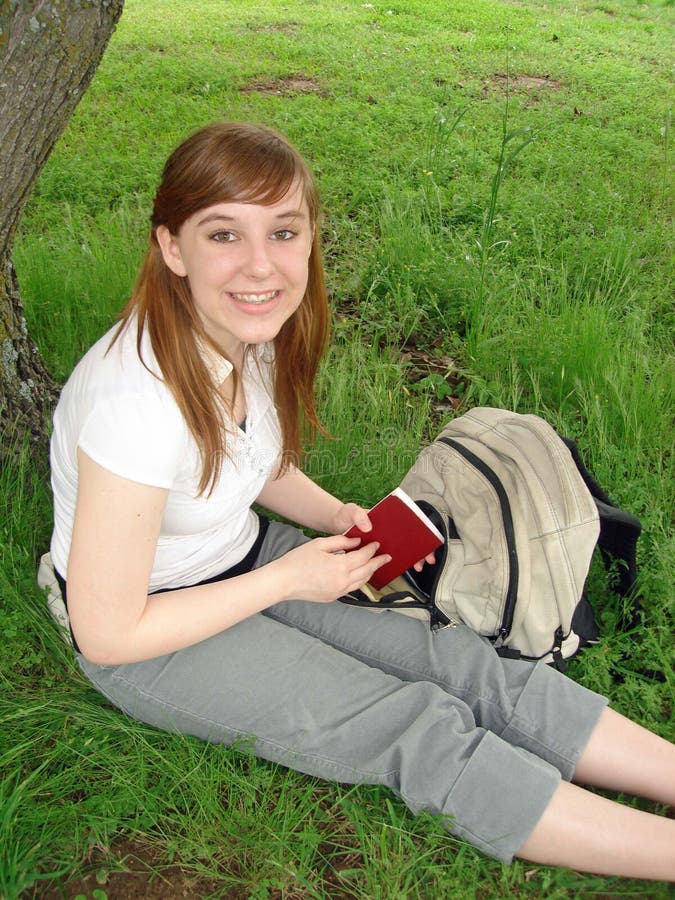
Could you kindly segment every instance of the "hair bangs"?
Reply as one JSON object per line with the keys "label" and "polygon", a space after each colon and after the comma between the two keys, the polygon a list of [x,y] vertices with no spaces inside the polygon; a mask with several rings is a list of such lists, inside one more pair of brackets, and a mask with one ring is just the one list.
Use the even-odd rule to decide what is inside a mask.
{"label": "hair bangs", "polygon": [[266,205],[272,205],[280,201],[292,188],[294,184],[300,182],[304,192],[306,188],[295,160],[290,154],[274,155],[258,151],[257,157],[228,159],[224,169],[221,182],[226,194],[219,202],[239,202]]}
{"label": "hair bangs", "polygon": [[152,219],[154,228],[164,223],[174,235],[187,218],[201,210],[217,204],[237,202],[266,205],[276,204],[298,183],[301,187],[313,223],[318,219],[319,203],[312,175],[301,156],[279,135],[270,129],[242,123],[223,123],[196,132],[168,159],[155,203]]}

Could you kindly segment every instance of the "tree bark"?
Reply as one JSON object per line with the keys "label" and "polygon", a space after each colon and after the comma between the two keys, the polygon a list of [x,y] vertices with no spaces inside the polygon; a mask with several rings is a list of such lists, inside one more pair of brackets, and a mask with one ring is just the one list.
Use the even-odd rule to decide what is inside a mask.
{"label": "tree bark", "polygon": [[111,35],[122,12],[123,0],[0,0],[0,456],[27,440],[39,451],[44,448],[57,389],[28,333],[16,275],[11,256],[16,230],[30,193],[48,157],[95,73]]}

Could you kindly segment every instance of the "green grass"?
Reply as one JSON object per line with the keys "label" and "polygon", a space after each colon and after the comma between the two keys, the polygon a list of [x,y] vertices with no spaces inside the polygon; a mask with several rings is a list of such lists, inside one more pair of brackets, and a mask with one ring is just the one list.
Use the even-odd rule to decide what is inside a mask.
{"label": "green grass", "polygon": [[[460,384],[462,405],[491,404],[540,413],[579,442],[592,470],[614,498],[644,521],[639,555],[645,620],[638,633],[623,633],[620,607],[596,567],[591,582],[604,640],[572,662],[572,676],[612,696],[615,707],[672,740],[673,499],[672,211],[670,141],[672,2],[608,0],[486,2],[272,0],[261,6],[238,0],[129,0],[97,75],[45,169],[31,199],[14,252],[30,329],[55,377],[63,381],[87,346],[110,325],[129,292],[144,245],[150,198],[162,161],[172,146],[198,124],[224,117],[265,122],[285,131],[312,162],[325,203],[324,242],[335,317],[334,344],[320,379],[321,409],[334,440],[320,439],[307,458],[307,470],[334,493],[367,504],[393,486],[448,412],[446,393]],[[258,761],[248,755],[162,734],[124,718],[90,689],[49,619],[33,579],[37,557],[48,545],[51,515],[46,474],[24,457],[0,475],[0,633],[4,642],[0,672],[0,897],[85,894],[124,896],[124,877],[144,860],[152,885],[189,884],[192,895],[264,898],[480,898],[667,897],[665,886],[585,876],[521,863],[505,868],[445,834],[429,817],[414,818],[385,790],[325,784]],[[643,676],[650,667],[665,672],[665,684]],[[120,846],[134,851],[122,861],[114,853]]]}

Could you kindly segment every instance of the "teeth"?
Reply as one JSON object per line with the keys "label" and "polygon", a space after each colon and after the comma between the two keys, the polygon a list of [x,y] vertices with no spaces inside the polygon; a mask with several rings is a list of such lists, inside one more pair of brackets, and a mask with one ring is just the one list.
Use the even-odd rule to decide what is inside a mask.
{"label": "teeth", "polygon": [[263,294],[258,294],[248,293],[244,294],[236,293],[231,293],[231,295],[236,301],[254,304],[261,304],[269,301],[276,297],[278,291],[274,290]]}

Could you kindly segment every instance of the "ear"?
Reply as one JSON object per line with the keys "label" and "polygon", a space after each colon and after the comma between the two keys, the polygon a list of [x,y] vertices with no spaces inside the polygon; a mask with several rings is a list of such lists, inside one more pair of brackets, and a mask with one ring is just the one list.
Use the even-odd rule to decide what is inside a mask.
{"label": "ear", "polygon": [[185,277],[187,273],[186,269],[183,263],[182,257],[177,239],[169,230],[165,225],[160,225],[157,229],[156,234],[157,240],[165,263],[170,270],[175,274],[181,277]]}

